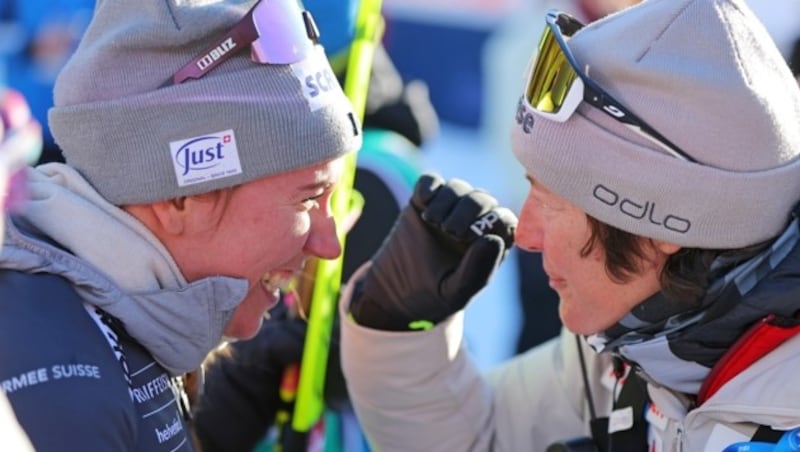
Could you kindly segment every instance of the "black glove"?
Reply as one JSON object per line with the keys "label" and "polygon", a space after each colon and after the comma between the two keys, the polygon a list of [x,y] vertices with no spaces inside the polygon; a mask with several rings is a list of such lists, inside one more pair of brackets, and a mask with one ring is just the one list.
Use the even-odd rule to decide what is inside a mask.
{"label": "black glove", "polygon": [[377,329],[399,331],[429,328],[463,308],[472,297],[487,284],[491,276],[512,246],[517,219],[511,211],[498,205],[496,200],[486,192],[475,189],[462,180],[454,179],[446,183],[438,176],[426,174],[418,180],[410,203],[400,214],[391,232],[374,257],[372,267],[357,285],[350,308],[350,313],[358,324]]}
{"label": "black glove", "polygon": [[[205,385],[194,414],[194,420],[197,436],[203,451],[252,451],[275,421],[276,413],[281,409],[292,410],[281,398],[279,392],[284,371],[289,365],[301,362],[307,324],[303,319],[287,317],[285,305],[280,304],[270,312],[272,318],[265,321],[256,336],[251,339],[232,343],[218,351],[206,362]],[[344,383],[339,362],[338,323],[335,323],[331,338],[330,351],[326,376],[325,391],[326,405],[335,409],[340,408],[347,400],[346,387]]]}

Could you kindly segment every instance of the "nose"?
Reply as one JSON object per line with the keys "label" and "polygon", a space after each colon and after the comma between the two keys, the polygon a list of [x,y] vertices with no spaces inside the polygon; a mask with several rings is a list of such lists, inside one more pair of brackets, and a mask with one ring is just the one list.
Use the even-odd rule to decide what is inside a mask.
{"label": "nose", "polygon": [[522,207],[517,228],[515,232],[515,242],[518,247],[524,250],[534,252],[541,252],[543,245],[544,231],[539,210],[538,202],[529,194]]}
{"label": "nose", "polygon": [[336,223],[333,216],[329,215],[319,215],[312,220],[308,238],[305,245],[305,253],[324,259],[335,259],[341,254],[342,250],[341,244],[338,238]]}

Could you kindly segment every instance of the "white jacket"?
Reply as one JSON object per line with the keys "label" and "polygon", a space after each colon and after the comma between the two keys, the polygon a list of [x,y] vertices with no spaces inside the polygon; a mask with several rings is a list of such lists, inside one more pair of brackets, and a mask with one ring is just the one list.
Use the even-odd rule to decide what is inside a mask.
{"label": "white jacket", "polygon": [[[393,332],[373,330],[356,325],[346,314],[353,283],[345,288],[340,306],[342,321],[342,364],[351,397],[360,421],[374,449],[380,451],[543,451],[554,441],[589,435],[589,415],[582,380],[575,336],[565,331],[558,337],[508,361],[485,376],[474,366],[463,343],[463,313],[459,313],[426,332]],[[759,424],[785,430],[800,426],[800,386],[796,375],[800,367],[800,335],[796,335],[732,379],[699,408],[687,410],[688,399],[665,388],[649,384],[648,391],[655,407],[648,416],[650,451],[720,451],[729,444],[749,440]],[[596,353],[581,340],[587,361],[591,388],[598,417],[608,416],[611,408],[612,380],[603,376],[610,373],[610,356]]]}

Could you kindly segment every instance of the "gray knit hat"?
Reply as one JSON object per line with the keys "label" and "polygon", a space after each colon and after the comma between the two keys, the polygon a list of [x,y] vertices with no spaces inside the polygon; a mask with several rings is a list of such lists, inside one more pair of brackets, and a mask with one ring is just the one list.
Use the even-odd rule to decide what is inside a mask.
{"label": "gray knit hat", "polygon": [[792,208],[800,197],[800,89],[779,52],[764,28],[742,0],[649,0],[592,24],[576,33],[567,43],[580,64],[598,85],[697,161],[693,164],[672,156],[596,108],[583,102],[573,116],[561,124],[535,115],[526,102],[521,102],[512,136],[512,147],[517,157],[532,176],[600,221],[637,235],[663,240],[682,246],[706,248],[739,248],[772,238],[786,226]]}
{"label": "gray knit hat", "polygon": [[[194,59],[245,15],[255,1],[163,0],[98,0],[93,18],[77,50],[59,76],[55,86],[55,107],[48,112],[54,139],[63,150],[67,163],[77,169],[105,198],[115,205],[145,203],[181,196],[199,194],[319,163],[358,149],[362,136],[350,105],[334,76],[320,46],[303,60],[291,65],[257,64],[250,59],[250,51],[241,52],[197,80],[160,88],[177,70]],[[278,24],[290,18],[277,18]]]}

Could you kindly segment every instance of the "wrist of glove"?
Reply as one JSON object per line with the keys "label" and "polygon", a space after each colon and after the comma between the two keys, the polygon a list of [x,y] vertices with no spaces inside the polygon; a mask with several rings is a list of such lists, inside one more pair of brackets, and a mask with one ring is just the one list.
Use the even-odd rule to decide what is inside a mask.
{"label": "wrist of glove", "polygon": [[459,179],[454,179],[447,182],[437,175],[425,174],[418,180],[410,203],[401,212],[391,232],[374,256],[372,265],[362,280],[357,283],[350,307],[350,314],[357,323],[371,328],[394,331],[425,330],[460,310],[486,285],[512,245],[517,218],[510,210],[499,206],[495,198]]}

